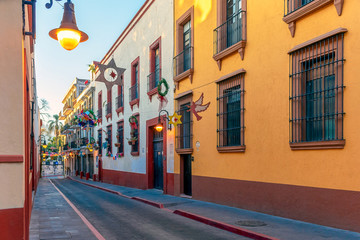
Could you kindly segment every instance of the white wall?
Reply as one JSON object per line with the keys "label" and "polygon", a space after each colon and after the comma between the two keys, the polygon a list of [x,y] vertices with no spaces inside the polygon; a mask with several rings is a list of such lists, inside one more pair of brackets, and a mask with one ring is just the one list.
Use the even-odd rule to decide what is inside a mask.
{"label": "white wall", "polygon": [[[152,101],[150,102],[147,92],[147,77],[150,73],[150,51],[149,47],[153,43],[161,36],[161,64],[162,78],[165,78],[170,88],[167,95],[168,103],[165,109],[172,115],[174,111],[173,101],[174,89],[172,69],[173,55],[173,1],[165,0],[156,0],[128,34],[122,41],[108,60],[103,64],[107,64],[113,57],[117,66],[126,69],[124,76],[124,114],[120,113],[119,118],[116,112],[116,98],[118,95],[117,85],[112,88],[112,119],[107,121],[105,115],[105,109],[103,106],[103,123],[95,128],[95,139],[97,139],[97,131],[100,127],[106,130],[106,126],[112,123],[112,144],[117,142],[116,136],[117,122],[122,119],[124,120],[124,157],[115,159],[105,156],[105,151],[103,148],[103,168],[107,169],[146,174],[146,120],[154,118],[158,116],[158,112],[159,102],[157,98],[157,94],[152,96]],[[131,63],[139,56],[140,76],[139,80],[140,86],[140,100],[139,109],[136,104],[132,111],[129,102],[129,89],[131,85]],[[129,116],[139,112],[140,118],[140,135],[139,156],[131,156],[131,146],[127,144],[127,140],[130,136],[130,126],[128,121]],[[174,130],[167,132],[167,171],[173,174],[174,164],[174,157],[173,150],[169,149],[174,147]],[[107,91],[104,83],[96,82],[95,100],[94,103],[96,113],[98,109],[98,94],[101,90],[103,103],[107,100]],[[117,149],[113,144],[113,155],[117,154]],[[105,140],[105,134],[103,134],[103,143]]]}

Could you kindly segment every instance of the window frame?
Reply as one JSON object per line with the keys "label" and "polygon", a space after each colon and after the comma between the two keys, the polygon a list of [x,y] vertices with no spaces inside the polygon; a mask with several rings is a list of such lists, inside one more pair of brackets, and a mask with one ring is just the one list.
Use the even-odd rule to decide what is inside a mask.
{"label": "window frame", "polygon": [[[344,43],[344,35],[348,30],[344,28],[339,28],[334,30],[306,42],[298,45],[289,51],[289,103],[289,142],[291,150],[324,149],[329,149],[344,148],[345,143],[343,127],[344,127],[344,113],[343,109],[344,95]],[[329,140],[323,139],[310,141],[306,135],[307,130],[306,95],[306,82],[309,78],[307,77],[308,71],[304,71],[303,66],[310,61],[318,63],[318,59],[325,58],[326,54],[333,56],[334,60],[311,70],[320,72],[320,76],[312,74],[314,79],[322,79],[328,76],[329,72],[325,72],[327,65],[328,69],[332,66],[333,75],[335,75],[335,104],[336,114],[334,114],[335,122],[335,139]],[[317,92],[317,94],[324,94],[321,98],[325,103],[325,94],[329,89]],[[327,115],[323,114],[318,117],[325,123]],[[325,108],[322,104],[321,112],[325,112]],[[324,125],[322,128],[322,136],[324,136]],[[321,84],[325,81],[321,80]]]}
{"label": "window frame", "polygon": [[[113,144],[112,137],[112,124],[108,125],[106,128],[108,142],[107,140],[107,151],[106,156],[110,151],[110,155],[113,154],[113,148],[112,144],[113,146],[112,142]],[[110,131],[110,135],[109,133]]]}
{"label": "window frame", "polygon": [[[242,14],[242,39],[236,43],[219,51],[218,50],[218,44],[214,49],[213,58],[217,63],[219,70],[221,70],[221,66],[222,60],[237,51],[240,55],[242,61],[244,58],[245,50],[247,39],[247,0],[242,0],[241,5],[242,3],[240,14]],[[218,42],[218,38],[222,36],[222,34],[215,36],[215,30],[227,21],[227,0],[217,0],[217,26],[214,30],[214,42]]]}
{"label": "window frame", "polygon": [[[245,152],[246,147],[245,142],[245,109],[244,105],[245,85],[245,75],[246,71],[244,69],[240,69],[222,77],[216,81],[217,85],[217,149],[219,153],[236,152]],[[221,118],[221,116],[225,116],[225,108],[220,100],[223,99],[223,92],[227,90],[235,87],[236,86],[240,86],[239,90],[240,90],[240,134],[239,139],[240,137],[240,144],[231,146],[223,143],[229,141],[224,139],[226,135],[221,136],[221,132],[226,129],[225,117]],[[235,83],[239,82],[239,85],[233,85],[234,81]]]}
{"label": "window frame", "polygon": [[[194,70],[194,49],[193,51],[194,43],[194,5],[190,8],[182,15],[176,20],[176,32],[175,36],[176,46],[176,53],[174,59],[173,57],[174,67],[174,75],[173,79],[175,83],[177,88],[179,88],[179,82],[189,77],[191,84]],[[176,66],[176,58],[184,51],[183,47],[183,30],[184,26],[188,21],[192,21],[190,23],[191,28],[190,33],[190,61],[191,61],[190,65],[190,69],[189,69],[185,71],[179,71],[179,66]]]}
{"label": "window frame", "polygon": [[[179,154],[192,154],[193,152],[193,115],[190,111],[190,119],[189,123],[190,127],[190,141],[189,139],[190,147],[188,148],[182,148],[178,147],[178,144],[179,138],[182,138],[182,136],[178,134],[183,132],[180,130],[182,126],[179,126],[184,124],[184,119],[182,116],[182,120],[183,124],[179,124],[176,129],[175,136],[175,151]],[[185,104],[191,104],[192,102],[192,97],[193,95],[191,90],[180,94],[176,97],[175,96],[176,104],[176,111],[179,115],[180,113],[180,107]]]}
{"label": "window frame", "polygon": [[[297,4],[293,3],[299,0],[285,0],[284,3],[284,14],[283,21],[288,24],[288,27],[293,38],[295,36],[296,22],[296,21],[301,19],[315,11],[333,2],[337,12],[338,16],[341,16],[343,7],[344,0],[314,0],[306,4],[299,7],[295,6]],[[291,10],[288,9],[290,8]]]}
{"label": "window frame", "polygon": [[[123,74],[119,77],[121,77],[121,85],[118,85],[118,95],[116,99],[116,111],[119,118],[119,114],[124,112],[124,74]],[[119,100],[117,99],[120,97],[122,98],[121,102],[122,100],[122,106],[119,107],[119,103],[118,105]]]}
{"label": "window frame", "polygon": [[157,39],[150,45],[149,50],[150,54],[149,55],[149,74],[147,78],[148,80],[148,89],[147,93],[151,103],[152,97],[152,95],[154,95],[158,93],[157,88],[157,84],[154,88],[150,88],[151,84],[150,82],[152,77],[154,73],[155,75],[156,68],[155,57],[155,53],[158,48],[159,52],[158,54],[159,58],[159,69],[158,67],[159,73],[159,83],[160,81],[162,76],[161,73],[162,66],[161,55],[161,36]]}
{"label": "window frame", "polygon": [[[120,143],[122,146],[122,151],[120,151],[120,147],[117,147],[117,153],[119,154],[123,154],[124,156],[124,120],[119,120],[121,121],[117,122],[117,133],[116,137],[118,135],[120,127],[122,127],[122,136],[117,137],[117,143]],[[120,141],[121,140],[123,141]]]}
{"label": "window frame", "polygon": [[137,127],[136,131],[137,129],[137,139],[136,143],[137,147],[137,151],[134,151],[134,147],[135,146],[131,145],[131,155],[134,156],[139,156],[140,150],[140,120],[139,113],[134,113],[136,114],[131,115],[136,117],[138,123]]}
{"label": "window frame", "polygon": [[[138,56],[131,64],[131,86],[129,90],[129,97],[131,109],[133,110],[133,106],[136,105],[139,107],[140,91],[140,57]],[[136,85],[136,79],[137,81],[137,97],[133,99],[132,98],[131,88]],[[136,74],[135,70],[137,66],[137,74]]]}

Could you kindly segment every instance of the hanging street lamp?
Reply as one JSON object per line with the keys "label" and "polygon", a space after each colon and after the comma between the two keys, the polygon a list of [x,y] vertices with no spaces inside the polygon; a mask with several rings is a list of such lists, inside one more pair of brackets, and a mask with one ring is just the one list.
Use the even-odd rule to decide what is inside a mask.
{"label": "hanging street lamp", "polygon": [[[163,124],[161,122],[161,113],[164,112],[167,114],[162,118],[165,120],[165,127],[167,123],[168,122],[170,121],[169,114],[166,110],[161,110],[159,113],[158,120],[158,124],[154,127],[156,131],[161,132],[163,129]],[[168,126],[170,132],[172,128],[170,123]]]}
{"label": "hanging street lamp", "polygon": [[[49,33],[50,37],[58,41],[63,48],[70,51],[76,48],[80,42],[84,42],[88,40],[88,35],[84,32],[80,31],[77,26],[75,17],[74,4],[70,1],[72,0],[68,0],[64,5],[64,9],[63,18],[60,27],[52,30]],[[46,4],[46,7],[49,8],[52,6],[52,0]]]}

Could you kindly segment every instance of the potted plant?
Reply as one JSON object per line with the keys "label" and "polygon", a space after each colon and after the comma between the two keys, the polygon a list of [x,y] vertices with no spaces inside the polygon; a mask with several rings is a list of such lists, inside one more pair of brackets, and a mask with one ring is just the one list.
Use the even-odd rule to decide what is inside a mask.
{"label": "potted plant", "polygon": [[138,140],[137,137],[132,136],[131,138],[127,138],[129,146],[130,145],[135,145],[137,140]]}
{"label": "potted plant", "polygon": [[124,153],[122,151],[121,153],[117,153],[118,158],[119,157],[123,157],[124,155]]}
{"label": "potted plant", "polygon": [[120,147],[121,145],[121,143],[115,143],[116,148],[117,147]]}

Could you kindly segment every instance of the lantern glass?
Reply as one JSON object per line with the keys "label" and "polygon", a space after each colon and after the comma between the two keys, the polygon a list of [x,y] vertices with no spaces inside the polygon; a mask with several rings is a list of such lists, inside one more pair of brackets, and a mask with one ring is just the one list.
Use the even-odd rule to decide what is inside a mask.
{"label": "lantern glass", "polygon": [[58,41],[63,48],[70,51],[71,50],[75,49],[78,45],[80,41],[81,35],[78,31],[70,29],[59,29],[59,32],[58,30],[57,35]]}

